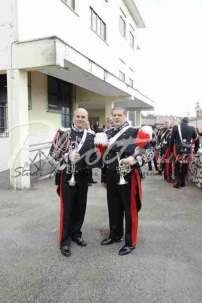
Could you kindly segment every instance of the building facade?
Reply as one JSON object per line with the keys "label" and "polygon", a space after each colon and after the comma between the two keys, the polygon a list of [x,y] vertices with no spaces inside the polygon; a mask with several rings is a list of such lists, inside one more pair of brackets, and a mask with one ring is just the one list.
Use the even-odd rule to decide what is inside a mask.
{"label": "building facade", "polygon": [[0,171],[10,169],[10,183],[16,188],[30,188],[30,179],[28,174],[22,175],[15,178],[15,172],[18,167],[29,168],[29,145],[51,140],[54,132],[62,125],[67,126],[71,124],[73,110],[80,106],[84,107],[88,110],[91,124],[97,121],[101,124],[105,124],[113,106],[122,104],[130,110],[130,116],[134,123],[140,125],[140,111],[153,109],[153,102],[135,89],[135,68],[138,57],[138,40],[139,29],[145,26],[141,16],[133,0],[85,0],[8,0],[0,2],[0,94]]}
{"label": "building facade", "polygon": [[168,121],[170,122],[171,126],[173,126],[181,122],[182,117],[179,117],[171,115],[157,115],[149,114],[147,115],[142,115],[142,124],[147,125],[155,126],[159,127],[163,127],[161,126],[165,125],[165,122]]}

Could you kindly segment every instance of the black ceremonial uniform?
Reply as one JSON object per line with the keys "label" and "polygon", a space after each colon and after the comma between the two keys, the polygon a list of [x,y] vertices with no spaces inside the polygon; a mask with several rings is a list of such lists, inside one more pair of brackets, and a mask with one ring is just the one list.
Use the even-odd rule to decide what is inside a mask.
{"label": "black ceremonial uniform", "polygon": [[172,162],[170,158],[171,157],[170,148],[170,142],[172,130],[171,128],[165,128],[162,132],[161,134],[160,141],[161,150],[162,168],[164,175],[164,179],[169,182],[173,181],[172,180]]}
{"label": "black ceremonial uniform", "polygon": [[[120,178],[120,176],[117,170],[118,164],[117,151],[121,159],[134,155],[135,149],[135,145],[134,141],[137,135],[138,130],[133,127],[130,127],[124,131],[108,148],[103,158],[104,165],[106,174],[107,196],[109,219],[110,234],[109,236],[113,241],[117,241],[123,237],[123,219],[125,213],[125,244],[128,246],[135,246],[137,241],[138,216],[137,213],[141,207],[141,192],[140,169],[136,166],[133,167],[130,173],[125,176],[125,179],[128,183],[124,185],[118,185]],[[115,136],[124,128],[129,124],[125,123],[124,125],[118,128],[112,128],[106,131],[107,136],[109,140]]]}
{"label": "black ceremonial uniform", "polygon": [[[197,147],[198,142],[197,138],[197,133],[194,127],[188,125],[188,121],[180,124],[181,133],[183,142],[186,144],[188,152],[184,153],[182,151],[182,144],[178,128],[178,126],[174,126],[171,136],[170,144],[170,148],[171,152],[173,152],[175,160],[175,178],[176,178],[174,186],[175,187],[185,186],[186,177],[188,172],[188,166],[191,159],[192,149],[192,143],[195,143],[195,147]],[[195,148],[196,152],[197,148]]]}
{"label": "black ceremonial uniform", "polygon": [[152,139],[148,145],[147,143],[147,149],[154,153],[153,156],[153,160],[152,158],[149,162],[148,160],[148,165],[149,171],[152,171],[152,160],[154,164],[154,166],[156,171],[158,171],[157,159],[155,155],[155,152],[156,148],[157,140],[154,133],[152,135]]}
{"label": "black ceremonial uniform", "polygon": [[[60,247],[65,245],[69,245],[72,239],[80,238],[82,234],[81,228],[84,221],[85,213],[86,212],[87,196],[89,180],[89,175],[90,162],[95,159],[96,155],[94,147],[94,135],[91,133],[85,130],[86,134],[86,137],[80,150],[79,151],[81,158],[76,164],[75,172],[75,176],[76,186],[70,186],[68,182],[72,175],[68,168],[70,164],[69,159],[66,167],[61,171],[57,174],[57,178],[56,183],[58,186],[58,193],[60,196],[60,216],[59,235]],[[84,130],[74,129],[76,128],[72,128],[66,132],[68,139],[66,145],[66,151],[63,147],[63,155],[69,152],[70,146],[74,148],[76,140],[78,144],[81,142],[84,135]],[[61,144],[65,141],[64,135]],[[61,159],[62,163],[65,161]]]}

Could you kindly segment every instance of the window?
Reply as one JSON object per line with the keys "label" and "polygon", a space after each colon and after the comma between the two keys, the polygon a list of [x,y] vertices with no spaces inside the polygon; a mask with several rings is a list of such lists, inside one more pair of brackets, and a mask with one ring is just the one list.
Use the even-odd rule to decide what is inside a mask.
{"label": "window", "polygon": [[56,78],[49,76],[48,77],[48,110],[57,111],[61,111],[63,106],[64,107],[71,108],[72,98],[72,91],[73,85],[71,84]]}
{"label": "window", "polygon": [[129,35],[129,44],[131,48],[134,48],[134,35],[130,30]]}
{"label": "window", "polygon": [[134,82],[132,78],[129,78],[129,86],[133,88],[134,84]]}
{"label": "window", "polygon": [[6,75],[0,75],[0,136],[4,136],[7,135],[8,130],[8,126],[7,109],[7,79]]}
{"label": "window", "polygon": [[123,17],[121,16],[120,15],[119,22],[119,30],[120,32],[123,37],[126,37],[126,23]]}
{"label": "window", "polygon": [[119,78],[120,80],[125,82],[125,73],[124,73],[121,71],[119,71]]}
{"label": "window", "polygon": [[98,15],[90,6],[91,14],[91,28],[102,40],[106,41],[106,24]]}
{"label": "window", "polygon": [[61,0],[65,3],[74,10],[75,10],[75,0]]}

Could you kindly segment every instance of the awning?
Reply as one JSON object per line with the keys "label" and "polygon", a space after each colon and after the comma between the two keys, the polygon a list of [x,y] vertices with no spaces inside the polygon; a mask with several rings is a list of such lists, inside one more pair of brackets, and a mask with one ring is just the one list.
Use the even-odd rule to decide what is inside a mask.
{"label": "awning", "polygon": [[88,90],[104,96],[115,97],[125,102],[133,108],[134,105],[139,108],[148,110],[153,109],[154,104],[150,99],[145,97],[139,92],[131,87],[126,83],[122,81],[116,76],[86,56],[57,37],[49,37],[47,38],[15,43],[13,49],[13,68],[19,69],[36,70],[82,87]]}

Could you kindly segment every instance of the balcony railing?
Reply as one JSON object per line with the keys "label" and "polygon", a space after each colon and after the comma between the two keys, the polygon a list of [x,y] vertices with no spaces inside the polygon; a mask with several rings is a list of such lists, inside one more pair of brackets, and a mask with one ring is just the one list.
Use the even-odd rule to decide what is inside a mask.
{"label": "balcony railing", "polygon": [[41,179],[51,177],[54,173],[55,169],[55,165],[51,158],[49,156],[49,152],[51,145],[52,142],[43,142],[45,143],[34,144],[30,145],[29,153],[30,171],[30,176],[34,179]]}

